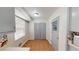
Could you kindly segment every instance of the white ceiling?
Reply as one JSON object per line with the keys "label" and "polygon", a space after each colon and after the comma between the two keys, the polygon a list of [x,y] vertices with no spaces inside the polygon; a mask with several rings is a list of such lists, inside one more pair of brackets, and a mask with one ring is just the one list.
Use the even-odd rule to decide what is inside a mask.
{"label": "white ceiling", "polygon": [[[23,7],[22,10],[23,8],[25,12],[28,13],[29,16],[33,19],[39,19],[37,18],[42,19],[40,18],[44,19],[48,19],[55,11],[58,7]],[[37,11],[40,15],[38,17],[34,16],[34,12]]]}

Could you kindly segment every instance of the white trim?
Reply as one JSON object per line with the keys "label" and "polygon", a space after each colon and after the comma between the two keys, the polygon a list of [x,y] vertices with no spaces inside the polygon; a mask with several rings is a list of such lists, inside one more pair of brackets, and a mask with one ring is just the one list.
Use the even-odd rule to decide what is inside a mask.
{"label": "white trim", "polygon": [[47,39],[50,44],[52,44],[51,40],[49,40]]}
{"label": "white trim", "polygon": [[25,40],[21,45],[20,47],[24,47],[22,46],[29,40]]}
{"label": "white trim", "polygon": [[32,39],[26,39],[21,45],[20,47],[24,47],[22,46],[29,40],[34,40]]}

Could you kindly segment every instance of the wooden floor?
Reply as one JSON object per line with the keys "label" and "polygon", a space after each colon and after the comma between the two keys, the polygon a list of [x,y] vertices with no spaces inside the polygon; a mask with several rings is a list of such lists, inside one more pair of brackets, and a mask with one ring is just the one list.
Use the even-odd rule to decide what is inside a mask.
{"label": "wooden floor", "polygon": [[25,47],[30,47],[30,50],[33,51],[54,51],[55,50],[54,47],[51,46],[47,40],[43,40],[39,39],[40,40],[29,40],[22,46]]}

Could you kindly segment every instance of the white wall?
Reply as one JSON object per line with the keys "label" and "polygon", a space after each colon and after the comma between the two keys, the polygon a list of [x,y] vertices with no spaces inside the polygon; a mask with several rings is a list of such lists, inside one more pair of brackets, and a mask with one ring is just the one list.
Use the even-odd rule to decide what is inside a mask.
{"label": "white wall", "polygon": [[53,19],[59,16],[60,17],[59,24],[59,41],[58,46],[59,44],[58,50],[65,51],[66,50],[67,40],[67,16],[68,8],[64,7],[57,9],[52,15],[49,19],[47,25],[47,38],[51,44],[52,36],[51,38],[52,34],[52,30],[51,23]]}
{"label": "white wall", "polygon": [[34,39],[34,23],[43,23],[41,22],[46,23],[46,20],[45,20],[41,18],[39,19],[35,19],[31,21],[30,22],[29,27],[30,31],[29,34],[30,32],[30,37],[28,38],[33,39]]}

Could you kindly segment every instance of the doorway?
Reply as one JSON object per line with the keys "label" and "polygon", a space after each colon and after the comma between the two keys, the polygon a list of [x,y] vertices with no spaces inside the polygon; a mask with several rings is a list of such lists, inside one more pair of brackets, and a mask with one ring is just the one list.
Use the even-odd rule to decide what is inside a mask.
{"label": "doorway", "polygon": [[54,45],[56,50],[58,50],[59,37],[59,17],[57,17],[53,19],[52,24],[52,42]]}

